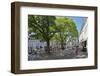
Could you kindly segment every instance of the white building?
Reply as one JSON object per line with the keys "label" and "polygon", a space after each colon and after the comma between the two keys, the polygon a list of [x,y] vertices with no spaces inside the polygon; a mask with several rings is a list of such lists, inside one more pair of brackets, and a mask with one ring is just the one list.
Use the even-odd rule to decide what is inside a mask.
{"label": "white building", "polygon": [[80,32],[79,37],[79,41],[80,43],[86,41],[87,41],[88,37],[88,27],[87,18]]}
{"label": "white building", "polygon": [[39,48],[41,47],[39,46],[44,47],[46,46],[46,42],[42,42],[39,40],[28,40],[28,46],[36,49],[36,48],[40,47]]}
{"label": "white building", "polygon": [[88,23],[87,18],[80,32],[79,37],[79,42],[80,46],[86,48],[87,50],[87,46],[88,34]]}

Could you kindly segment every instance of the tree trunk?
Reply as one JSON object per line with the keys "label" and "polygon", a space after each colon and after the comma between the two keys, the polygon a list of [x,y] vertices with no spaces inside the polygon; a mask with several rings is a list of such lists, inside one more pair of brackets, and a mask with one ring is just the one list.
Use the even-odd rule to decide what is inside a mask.
{"label": "tree trunk", "polygon": [[46,53],[49,54],[50,54],[50,40],[48,40],[46,41],[47,45]]}
{"label": "tree trunk", "polygon": [[65,43],[61,42],[61,49],[64,50],[65,49],[64,44]]}

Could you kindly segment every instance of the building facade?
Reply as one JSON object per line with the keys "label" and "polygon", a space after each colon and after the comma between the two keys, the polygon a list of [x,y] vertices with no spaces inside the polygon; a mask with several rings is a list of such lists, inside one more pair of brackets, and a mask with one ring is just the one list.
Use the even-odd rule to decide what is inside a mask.
{"label": "building facade", "polygon": [[83,42],[87,40],[88,38],[88,25],[87,20],[86,20],[80,32],[79,37],[79,42]]}
{"label": "building facade", "polygon": [[82,47],[84,48],[85,51],[87,49],[87,45],[88,35],[88,20],[86,19],[84,24],[79,34],[79,44],[83,46]]}

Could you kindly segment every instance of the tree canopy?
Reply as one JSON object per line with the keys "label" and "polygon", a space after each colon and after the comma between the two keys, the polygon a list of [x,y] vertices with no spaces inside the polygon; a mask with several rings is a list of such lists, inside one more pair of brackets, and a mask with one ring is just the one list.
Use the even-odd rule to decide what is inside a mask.
{"label": "tree canopy", "polygon": [[78,33],[75,22],[71,19],[66,17],[57,17],[55,21],[56,25],[54,26],[56,27],[55,30],[57,30],[57,31],[54,37],[52,37],[56,40],[60,41],[61,44],[61,48],[64,49],[64,45],[66,41],[68,36],[70,35],[72,37],[77,37],[78,35]]}
{"label": "tree canopy", "polygon": [[53,16],[37,16],[29,15],[28,20],[29,29],[29,33],[33,32],[36,34],[32,35],[30,35],[36,38],[37,39],[43,40],[47,42],[47,52],[51,51],[50,50],[50,40],[54,35],[55,33],[55,29],[54,31],[53,27],[55,24],[55,19],[57,19]]}
{"label": "tree canopy", "polygon": [[67,17],[63,17],[49,16],[32,15],[29,15],[28,18],[28,32],[29,36],[35,39],[43,40],[43,41],[47,42],[47,51],[49,54],[50,50],[50,40],[55,40],[61,42],[61,46],[63,49],[63,46],[66,40],[69,35],[72,37],[77,37],[78,35],[78,31],[77,31],[75,22],[71,19]]}

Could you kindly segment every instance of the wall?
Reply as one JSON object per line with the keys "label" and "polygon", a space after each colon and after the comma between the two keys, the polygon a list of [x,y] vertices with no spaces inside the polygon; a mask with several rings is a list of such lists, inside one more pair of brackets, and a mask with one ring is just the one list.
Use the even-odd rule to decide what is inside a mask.
{"label": "wall", "polygon": [[[45,73],[31,74],[27,74],[15,75],[11,73],[10,72],[10,64],[11,56],[10,58],[11,52],[11,42],[10,37],[11,39],[10,35],[11,37],[11,25],[10,20],[11,22],[10,8],[10,4],[12,1],[16,1],[14,0],[1,0],[0,3],[0,76],[95,76],[93,75],[98,76],[100,76],[99,73],[100,75],[100,58],[99,61],[99,69],[97,70],[89,70],[73,71],[61,72]],[[70,4],[79,5],[83,5],[98,6],[100,4],[100,0],[16,0],[19,1],[23,1],[38,2],[52,3],[63,4]],[[100,16],[100,5],[99,8],[99,13],[98,17]],[[100,34],[98,37],[99,40],[98,41],[99,44],[100,38]],[[100,51],[99,52],[99,59],[100,57]],[[100,29],[100,26],[97,27]],[[100,33],[100,30],[97,31]],[[98,18],[99,20],[100,20],[100,18]],[[100,24],[99,22],[98,24]],[[98,49],[100,50],[100,48]],[[99,45],[100,47],[100,44]]]}
{"label": "wall", "polygon": [[88,29],[87,31],[88,27],[88,22],[87,19],[83,26],[80,32],[79,37],[79,42],[82,42],[87,40],[88,36]]}

